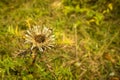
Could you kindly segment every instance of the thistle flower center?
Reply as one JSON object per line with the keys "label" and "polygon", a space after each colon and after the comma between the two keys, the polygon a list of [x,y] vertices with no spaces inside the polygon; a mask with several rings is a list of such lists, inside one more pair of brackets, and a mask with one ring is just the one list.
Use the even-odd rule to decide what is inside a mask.
{"label": "thistle flower center", "polygon": [[36,34],[34,38],[36,42],[41,43],[45,42],[45,35],[41,34],[37,35]]}

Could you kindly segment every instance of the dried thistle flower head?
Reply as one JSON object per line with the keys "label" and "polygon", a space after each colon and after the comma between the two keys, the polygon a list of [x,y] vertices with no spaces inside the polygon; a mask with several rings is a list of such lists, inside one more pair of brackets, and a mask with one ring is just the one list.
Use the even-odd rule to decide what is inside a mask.
{"label": "dried thistle flower head", "polygon": [[31,28],[28,30],[27,31],[27,32],[25,36],[25,43],[29,43],[33,45],[31,45],[31,50],[35,48],[36,48],[40,49],[38,50],[42,52],[42,51],[48,48],[48,49],[52,49],[50,48],[54,46],[54,40],[55,40],[52,30],[46,27],[37,26],[33,26],[33,28]]}

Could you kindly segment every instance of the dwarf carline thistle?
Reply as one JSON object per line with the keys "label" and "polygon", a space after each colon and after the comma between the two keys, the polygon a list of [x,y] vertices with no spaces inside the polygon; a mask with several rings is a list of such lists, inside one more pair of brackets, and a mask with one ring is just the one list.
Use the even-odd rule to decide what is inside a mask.
{"label": "dwarf carline thistle", "polygon": [[47,28],[47,27],[33,26],[34,27],[29,29],[29,31],[28,29],[26,34],[25,37],[25,41],[26,39],[25,43],[32,43],[31,50],[34,48],[38,48],[40,50],[38,51],[44,52],[42,51],[48,48],[49,49],[54,46],[54,36],[51,29]]}
{"label": "dwarf carline thistle", "polygon": [[55,38],[54,40],[54,34],[53,36],[52,30],[44,26],[45,27],[37,26],[33,26],[34,27],[29,29],[29,31],[28,29],[26,34],[25,37],[25,43],[32,44],[30,49],[31,49],[33,61],[32,60],[32,64],[34,64],[37,56],[37,51],[40,50],[38,51],[42,52],[47,49],[52,49],[50,48],[54,46],[54,42]]}

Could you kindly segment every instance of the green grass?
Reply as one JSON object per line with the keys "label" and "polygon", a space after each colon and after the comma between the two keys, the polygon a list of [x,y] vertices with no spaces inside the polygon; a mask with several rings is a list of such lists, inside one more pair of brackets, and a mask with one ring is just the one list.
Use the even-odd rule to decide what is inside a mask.
{"label": "green grass", "polygon": [[[118,22],[120,21],[119,19],[113,20],[109,18],[112,14],[110,12],[103,15],[103,13],[100,13],[99,10],[95,10],[91,8],[87,9],[88,13],[84,13],[84,8],[83,6],[81,10],[79,7],[75,7],[67,5],[67,9],[65,4],[62,4],[62,1],[56,0],[48,1],[50,0],[39,0],[41,1],[33,0],[20,0],[22,1],[11,0],[11,2],[10,2],[6,0],[0,2],[0,79],[3,80],[59,80],[108,80],[114,78],[117,80],[120,78],[120,42],[120,30]],[[31,26],[33,26],[34,25],[41,25],[39,26],[45,25],[48,27],[52,28],[56,37],[56,44],[54,48],[50,50],[48,50],[41,54],[37,56],[36,61],[32,66],[32,60],[33,60],[30,54],[24,57],[14,57],[14,56],[18,50],[20,50],[28,48],[28,45],[25,45],[23,40],[24,36],[24,32]],[[94,17],[95,18],[91,23],[90,21]],[[110,73],[114,73],[113,77]],[[108,18],[108,21],[103,19]],[[82,11],[83,8],[83,13]]]}

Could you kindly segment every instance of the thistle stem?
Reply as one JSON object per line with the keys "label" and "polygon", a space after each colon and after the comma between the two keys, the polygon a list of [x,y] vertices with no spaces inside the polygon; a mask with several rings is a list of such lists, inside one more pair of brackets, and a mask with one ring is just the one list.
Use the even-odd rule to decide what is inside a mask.
{"label": "thistle stem", "polygon": [[32,62],[32,66],[35,62],[37,57],[37,48],[34,48],[32,51],[32,60],[33,58]]}

